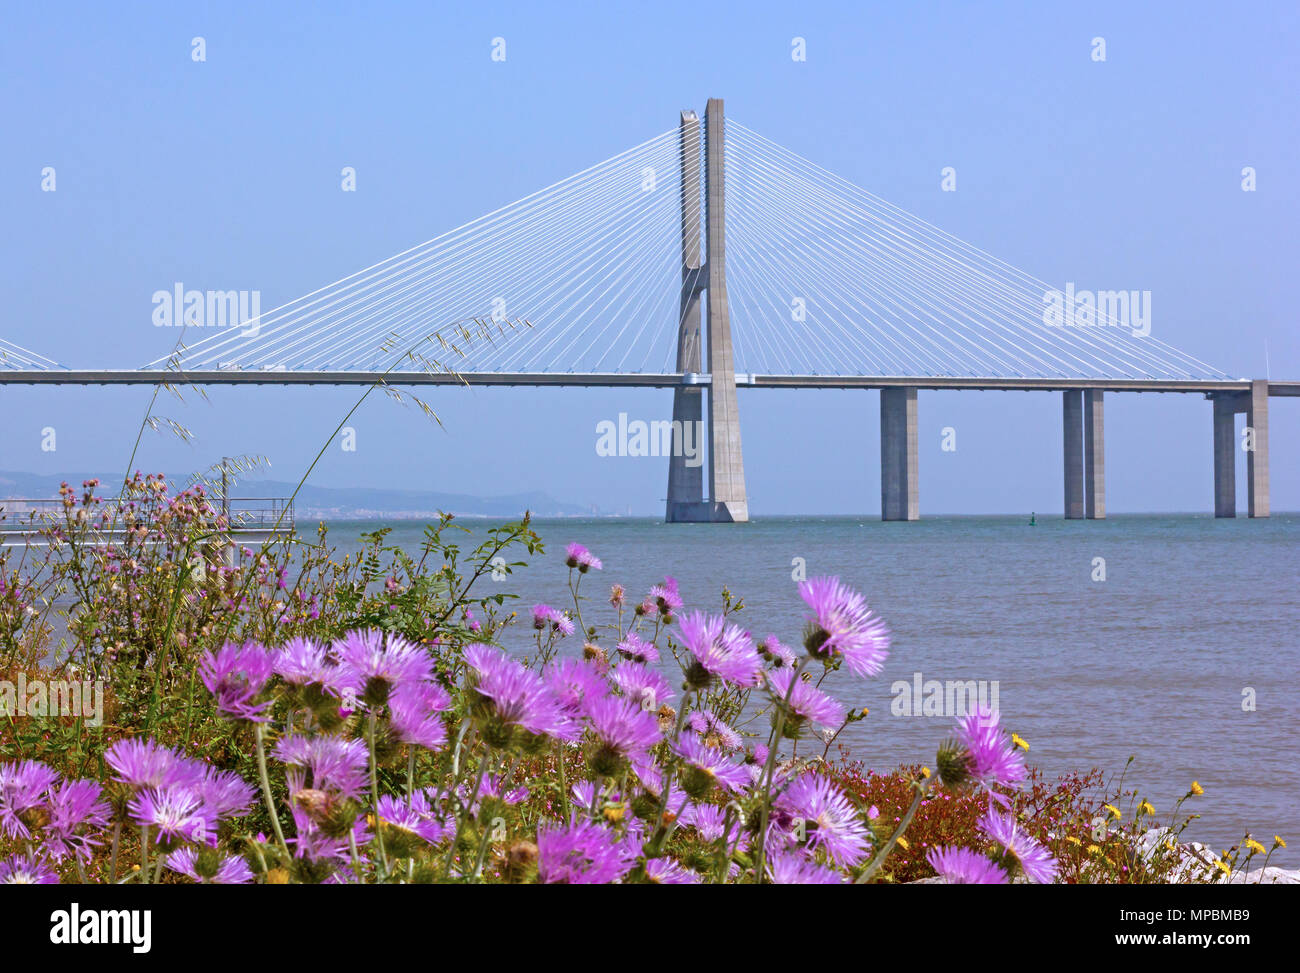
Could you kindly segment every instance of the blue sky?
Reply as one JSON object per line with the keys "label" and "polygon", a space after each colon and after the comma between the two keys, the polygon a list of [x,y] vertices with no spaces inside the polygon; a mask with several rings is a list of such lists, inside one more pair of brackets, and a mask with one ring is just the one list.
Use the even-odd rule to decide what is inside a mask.
{"label": "blue sky", "polygon": [[[270,308],[485,213],[674,126],[679,109],[723,96],[730,117],[1046,281],[1152,292],[1154,335],[1230,373],[1250,377],[1271,377],[1300,379],[1293,285],[1300,203],[1296,180],[1300,15],[1293,4],[859,4],[383,4],[162,4],[42,5],[10,9],[0,40],[0,205],[7,231],[0,240],[1,336],[73,367],[133,367],[167,353],[175,334],[151,325],[151,294],[178,281],[199,289],[259,289]],[[357,451],[329,448],[312,481],[325,485],[419,486],[486,495],[541,489],[565,500],[648,514],[662,511],[665,460],[597,456],[595,424],[623,412],[649,419],[669,416],[671,393],[520,389],[432,392],[444,428],[378,395],[356,415]],[[921,512],[1061,510],[1060,396],[1013,393],[921,393]],[[879,512],[877,393],[741,390],[739,401],[752,512]],[[207,466],[225,453],[266,455],[276,479],[296,478],[358,394],[352,389],[217,389],[159,409],[193,431],[192,444],[149,432],[136,465],[175,472]],[[1212,510],[1210,404],[1194,396],[1109,396],[1107,401],[1108,500],[1111,511]],[[2,388],[5,469],[53,472],[122,469],[149,398],[148,389]],[[1271,400],[1273,508],[1300,510],[1300,400]],[[358,192],[340,192],[341,167],[356,167]],[[942,167],[958,170],[958,192],[941,192]],[[943,427],[958,429],[958,451],[940,451]],[[1256,168],[1258,190],[1241,191],[1242,167]],[[57,191],[41,192],[43,167],[56,168]],[[191,61],[192,37],[205,38],[207,61]],[[793,37],[806,38],[807,61],[790,59]],[[491,60],[492,38],[506,38],[506,62]],[[1089,57],[1096,36],[1106,38],[1106,62]],[[57,450],[41,450],[43,428],[57,430]]]}

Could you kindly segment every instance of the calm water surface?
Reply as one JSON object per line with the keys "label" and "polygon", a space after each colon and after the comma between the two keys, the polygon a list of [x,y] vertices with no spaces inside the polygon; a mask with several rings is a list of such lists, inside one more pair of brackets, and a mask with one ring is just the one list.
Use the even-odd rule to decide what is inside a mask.
{"label": "calm water surface", "polygon": [[[758,637],[771,633],[796,645],[804,614],[792,576],[795,558],[803,558],[808,575],[835,574],[862,591],[893,631],[893,649],[883,675],[871,681],[836,672],[824,686],[848,706],[869,706],[872,715],[839,738],[871,766],[883,770],[904,762],[930,762],[951,718],[891,715],[891,685],[899,679],[996,681],[1003,722],[1031,743],[1030,760],[1050,775],[1095,767],[1117,773],[1136,755],[1127,777],[1164,813],[1196,778],[1207,792],[1190,803],[1201,815],[1188,834],[1222,850],[1250,830],[1268,846],[1275,832],[1292,842],[1273,863],[1300,866],[1300,739],[1300,514],[1257,521],[1188,515],[1118,516],[1098,522],[992,517],[929,518],[908,524],[845,517],[764,519],[745,525],[668,525],[648,519],[537,521],[548,550],[527,568],[488,588],[519,594],[521,615],[536,601],[569,606],[563,545],[580,540],[604,560],[604,570],[583,580],[584,591],[603,609],[609,583],[622,582],[633,600],[668,572],[678,578],[688,608],[718,611],[723,584],[745,602],[738,620]],[[397,522],[390,539],[411,549],[419,545],[421,524]],[[331,539],[341,546],[375,524],[332,524]],[[1246,690],[1253,690],[1255,710],[1242,709]],[[1093,580],[1099,557],[1104,559],[1105,581]],[[457,521],[481,534],[486,522]]]}

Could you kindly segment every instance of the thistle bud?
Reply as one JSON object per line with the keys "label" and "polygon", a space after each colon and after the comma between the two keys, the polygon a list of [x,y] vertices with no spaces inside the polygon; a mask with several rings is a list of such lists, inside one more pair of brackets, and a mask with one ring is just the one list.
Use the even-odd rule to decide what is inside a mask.
{"label": "thistle bud", "polygon": [[970,781],[970,755],[960,743],[949,738],[941,744],[936,754],[936,763],[940,779],[944,785],[956,789],[963,787]]}

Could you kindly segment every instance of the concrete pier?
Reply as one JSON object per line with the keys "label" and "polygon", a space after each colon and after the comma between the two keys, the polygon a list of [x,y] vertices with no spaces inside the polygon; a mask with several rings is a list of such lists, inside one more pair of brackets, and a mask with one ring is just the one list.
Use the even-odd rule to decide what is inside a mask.
{"label": "concrete pier", "polygon": [[705,118],[705,169],[707,212],[706,261],[708,365],[711,375],[709,397],[709,486],[712,522],[746,522],[748,516],[726,279],[725,237],[724,134],[723,100],[708,99]]}
{"label": "concrete pier", "polygon": [[1083,392],[1084,440],[1085,514],[1087,519],[1106,519],[1105,489],[1104,426],[1104,392],[1099,389],[1088,389]]}
{"label": "concrete pier", "polygon": [[[681,374],[702,373],[701,318],[700,295],[702,288],[702,229],[701,220],[700,121],[694,111],[682,111],[679,124],[681,180],[681,255],[682,275],[676,369]],[[709,510],[704,506],[702,465],[689,465],[681,443],[675,440],[670,460],[665,520],[670,523],[710,520]],[[703,449],[703,390],[701,386],[677,386],[673,394],[674,437],[687,429],[697,449]]]}
{"label": "concrete pier", "polygon": [[1236,517],[1235,445],[1235,431],[1234,424],[1236,395],[1214,397],[1213,402],[1213,454],[1214,476],[1214,504],[1215,516],[1221,518]]}
{"label": "concrete pier", "polygon": [[1252,432],[1253,448],[1247,452],[1248,511],[1251,518],[1266,518],[1270,516],[1268,444],[1268,382],[1264,380],[1254,380],[1246,403],[1247,423]]}
{"label": "concrete pier", "polygon": [[1247,454],[1248,515],[1252,518],[1266,518],[1270,516],[1268,444],[1268,407],[1269,385],[1268,380],[1253,380],[1247,392],[1213,394],[1213,436],[1215,517],[1231,518],[1236,516],[1236,485],[1235,474],[1236,452],[1239,447],[1235,429],[1235,414],[1246,413],[1247,435],[1240,441]]}
{"label": "concrete pier", "polygon": [[1081,390],[1071,389],[1063,392],[1064,496],[1064,515],[1066,519],[1083,519],[1085,515],[1083,445],[1083,394]]}
{"label": "concrete pier", "polygon": [[881,515],[883,521],[913,521],[919,518],[918,400],[916,387],[882,389],[880,402],[881,442]]}

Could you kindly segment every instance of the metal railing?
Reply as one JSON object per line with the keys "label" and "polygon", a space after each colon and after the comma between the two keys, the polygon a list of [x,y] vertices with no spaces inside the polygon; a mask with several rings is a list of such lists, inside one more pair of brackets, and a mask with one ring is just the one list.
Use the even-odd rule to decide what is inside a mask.
{"label": "metal railing", "polygon": [[[234,497],[224,500],[219,495],[212,500],[214,511],[226,514],[232,533],[273,531],[290,533],[295,527],[295,511],[293,498]],[[66,507],[62,498],[0,498],[0,533],[31,533],[47,527],[64,524]],[[105,512],[112,516],[115,507],[122,505],[120,500],[107,500],[92,508],[74,507],[93,511],[97,526]]]}

